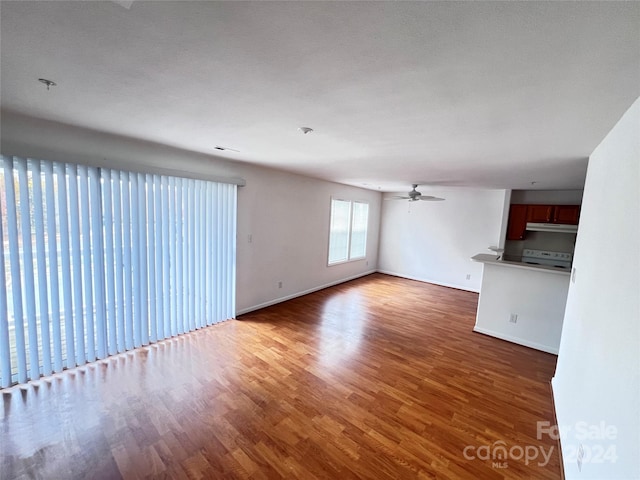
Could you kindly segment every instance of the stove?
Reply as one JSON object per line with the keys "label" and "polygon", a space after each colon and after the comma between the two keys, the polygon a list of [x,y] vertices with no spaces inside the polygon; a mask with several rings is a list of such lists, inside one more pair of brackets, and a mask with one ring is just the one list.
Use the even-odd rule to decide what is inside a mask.
{"label": "stove", "polygon": [[572,262],[572,253],[547,251],[530,249],[524,249],[521,262],[536,265],[542,265],[555,267],[561,269],[570,269]]}

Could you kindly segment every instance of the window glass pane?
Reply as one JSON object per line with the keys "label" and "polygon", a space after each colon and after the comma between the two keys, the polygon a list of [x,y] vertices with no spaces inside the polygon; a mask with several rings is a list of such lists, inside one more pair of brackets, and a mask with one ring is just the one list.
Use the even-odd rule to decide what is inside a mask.
{"label": "window glass pane", "polygon": [[330,228],[329,253],[329,264],[348,260],[349,231],[351,212],[351,202],[347,201],[333,199],[332,202]]}
{"label": "window glass pane", "polygon": [[368,220],[368,203],[353,202],[353,211],[351,236],[350,253],[350,259],[363,258],[366,254],[366,244]]}

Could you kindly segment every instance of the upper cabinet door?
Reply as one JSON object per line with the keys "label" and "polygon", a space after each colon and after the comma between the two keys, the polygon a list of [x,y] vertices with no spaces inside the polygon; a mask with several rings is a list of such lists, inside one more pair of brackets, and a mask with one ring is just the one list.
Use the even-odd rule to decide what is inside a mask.
{"label": "upper cabinet door", "polygon": [[562,205],[558,206],[555,206],[554,210],[553,219],[553,223],[566,224],[577,225],[579,220],[580,206],[578,205]]}
{"label": "upper cabinet door", "polygon": [[527,219],[527,205],[522,205],[514,204],[510,206],[510,209],[507,232],[507,240],[523,240],[525,236],[525,232]]}
{"label": "upper cabinet door", "polygon": [[542,223],[548,223],[552,221],[552,216],[554,207],[550,205],[528,205],[527,212],[527,222]]}

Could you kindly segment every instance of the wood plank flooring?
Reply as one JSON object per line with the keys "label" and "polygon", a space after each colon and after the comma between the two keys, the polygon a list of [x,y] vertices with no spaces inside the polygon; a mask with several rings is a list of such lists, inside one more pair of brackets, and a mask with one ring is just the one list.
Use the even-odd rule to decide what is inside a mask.
{"label": "wood plank flooring", "polygon": [[[177,338],[62,373],[25,386],[2,390],[0,429],[0,477],[4,479],[48,478],[57,479],[215,478],[388,479],[437,478],[449,479],[560,478],[559,459],[555,442],[547,437],[536,439],[536,421],[553,421],[549,383],[557,357],[472,332],[478,295],[379,274],[374,274]],[[511,452],[506,459],[491,459],[501,445]],[[535,448],[540,456],[530,461],[520,455]],[[540,449],[552,454],[544,467]]]}

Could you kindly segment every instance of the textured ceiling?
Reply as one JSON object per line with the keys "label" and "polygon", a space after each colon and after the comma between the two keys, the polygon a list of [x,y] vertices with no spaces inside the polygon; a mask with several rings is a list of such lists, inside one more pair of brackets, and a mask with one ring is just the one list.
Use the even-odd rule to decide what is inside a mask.
{"label": "textured ceiling", "polygon": [[[1,1],[1,108],[19,113],[291,171],[343,183],[388,191],[406,190],[411,182],[528,189],[533,181],[539,189],[582,188],[588,156],[640,93],[640,2],[163,2],[157,1],[17,2]],[[49,91],[36,80],[43,76],[59,83]],[[297,128],[310,126],[316,131],[303,136]],[[239,151],[216,151],[219,144]]]}

